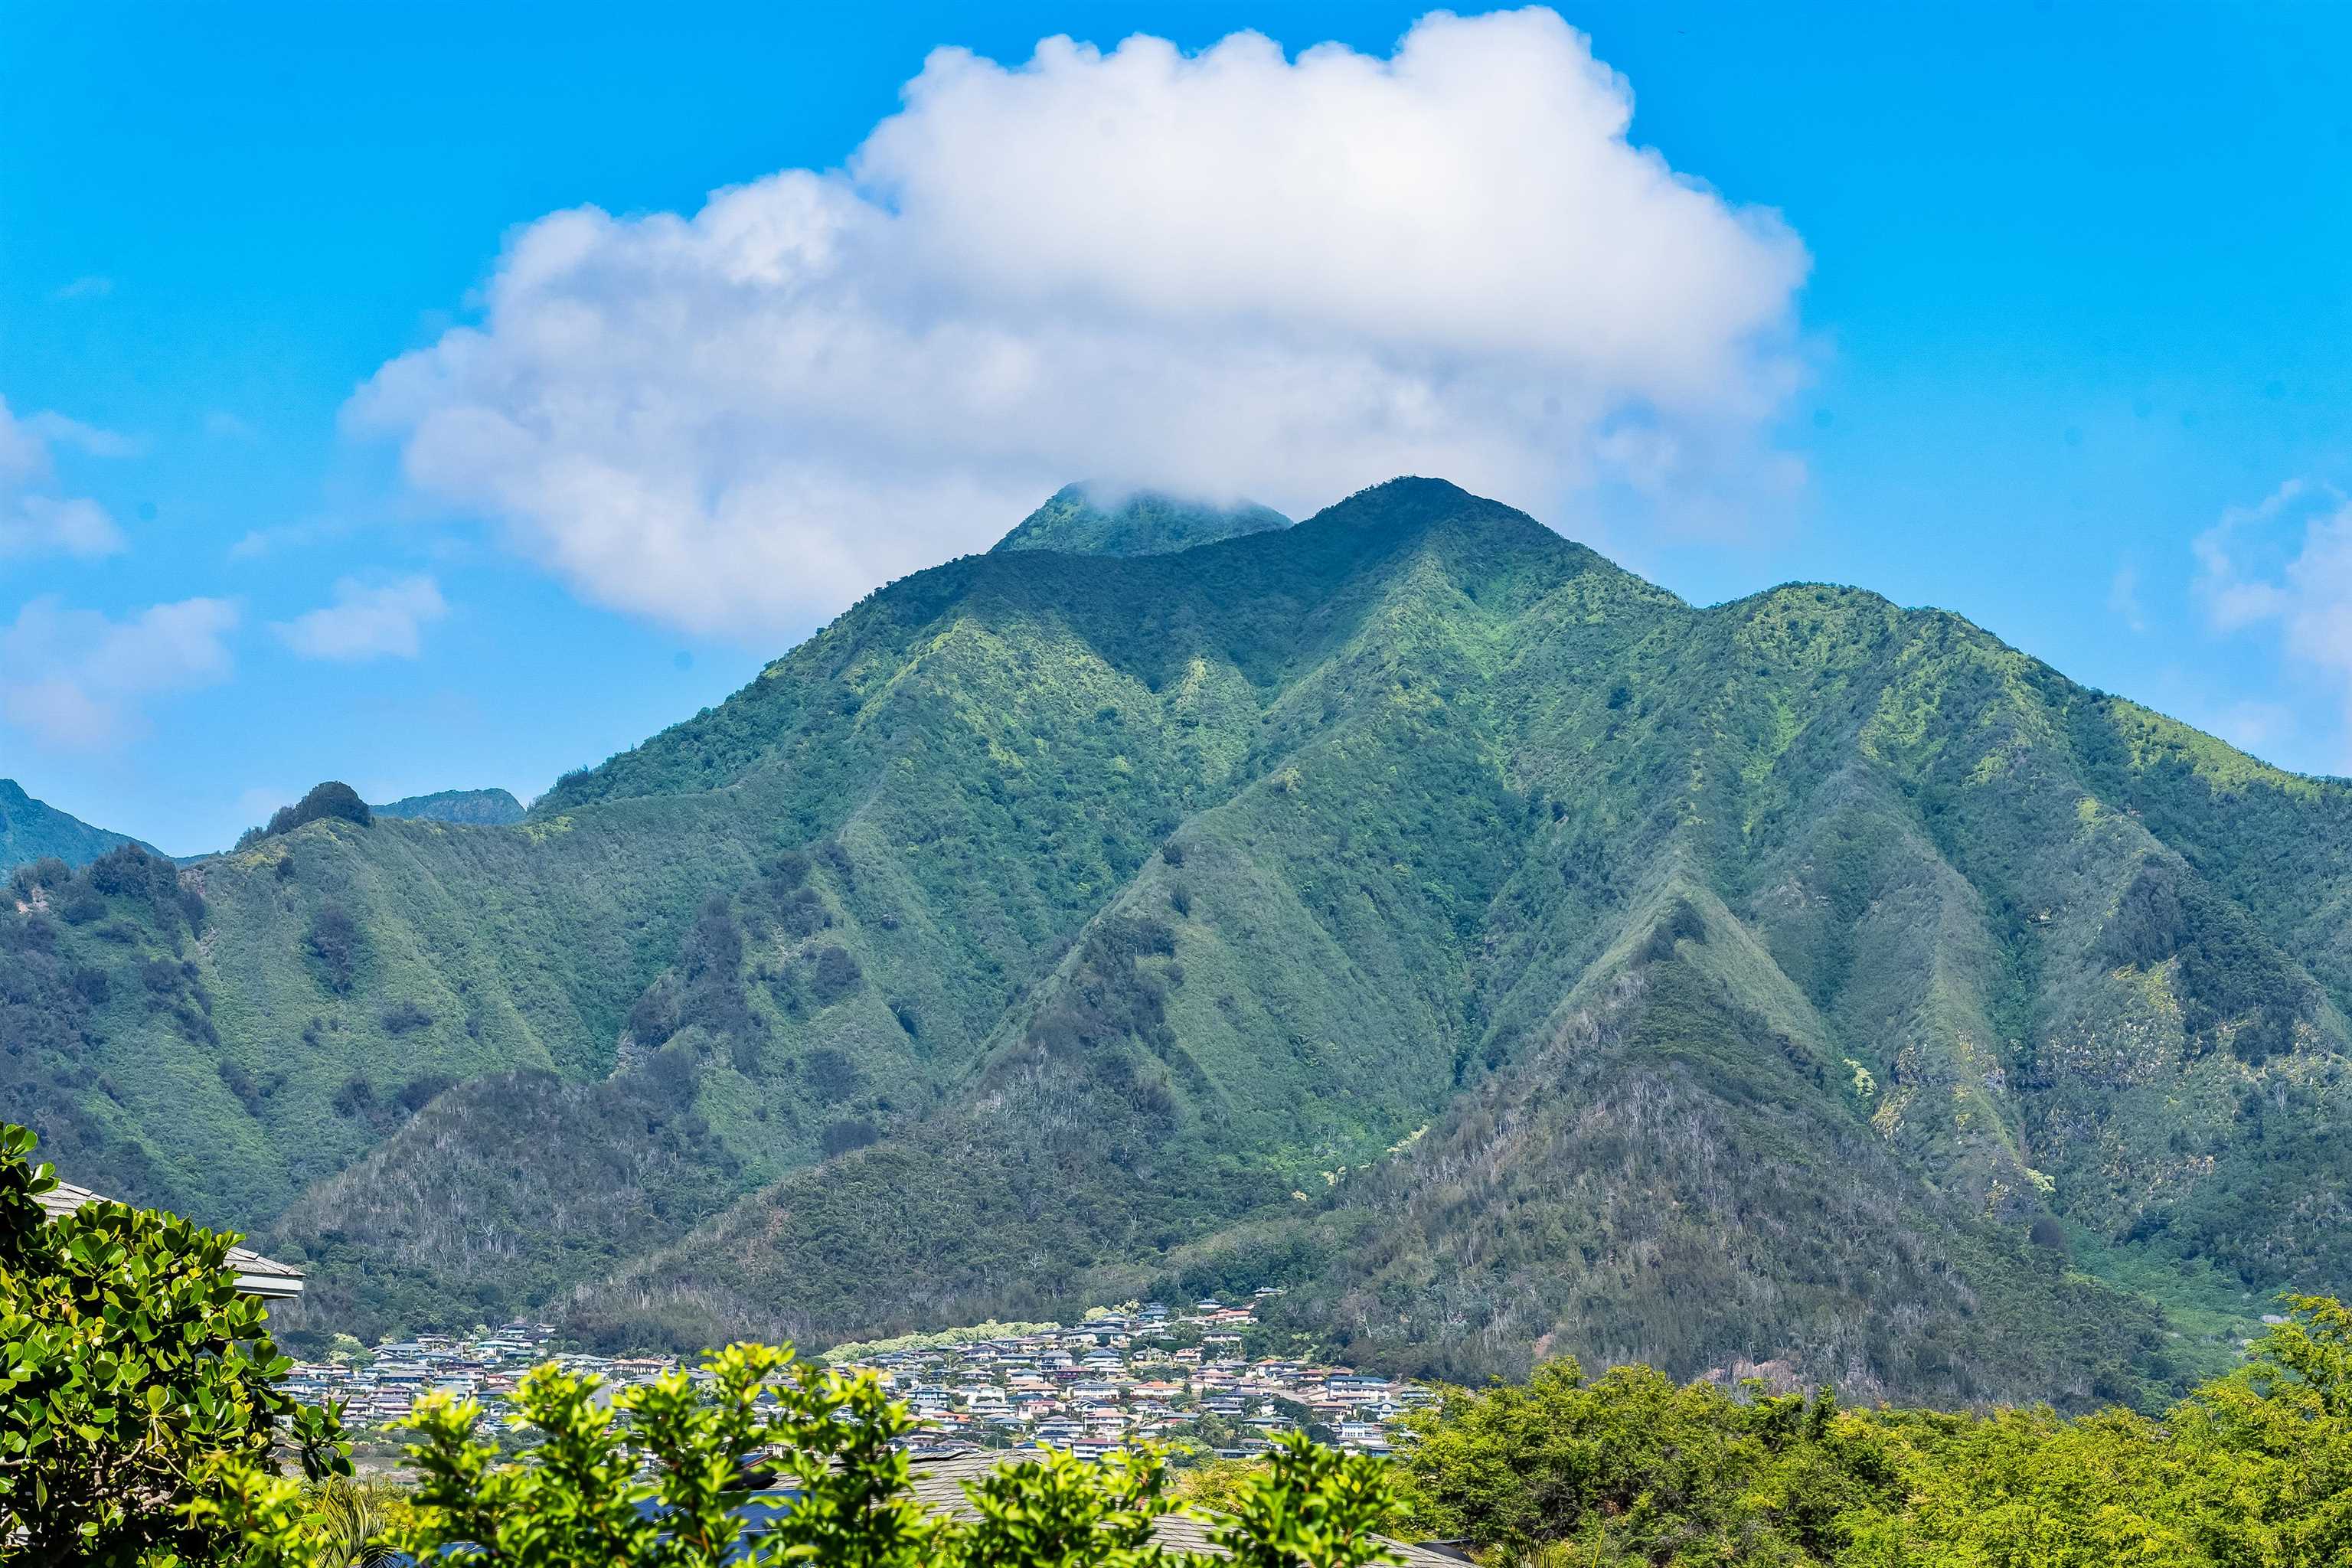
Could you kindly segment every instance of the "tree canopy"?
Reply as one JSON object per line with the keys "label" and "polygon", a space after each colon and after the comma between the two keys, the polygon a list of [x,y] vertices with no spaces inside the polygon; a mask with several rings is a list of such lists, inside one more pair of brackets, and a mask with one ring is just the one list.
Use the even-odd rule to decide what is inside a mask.
{"label": "tree canopy", "polygon": [[29,1162],[36,1140],[25,1128],[0,1127],[0,1555],[26,1563],[115,1564],[209,1561],[233,1549],[237,1531],[215,1512],[226,1489],[275,1478],[279,1448],[289,1446],[312,1480],[348,1467],[333,1412],[299,1405],[278,1386],[291,1365],[268,1337],[262,1303],[239,1294],[225,1264],[236,1237],[203,1229],[175,1215],[97,1201],[49,1224],[38,1198],[57,1185],[53,1169]]}
{"label": "tree canopy", "polygon": [[1974,1412],[1842,1407],[1826,1390],[1810,1397],[1701,1383],[1677,1387],[1649,1367],[1619,1367],[1591,1380],[1572,1360],[1547,1363],[1527,1385],[1454,1393],[1409,1420],[1418,1439],[1405,1451],[1403,1489],[1422,1529],[1470,1541],[1487,1561],[1517,1564],[1833,1564],[1837,1568],[2093,1568],[2141,1563],[2175,1568],[2318,1568],[2352,1562],[2352,1311],[2332,1299],[2299,1296],[2234,1373],[2204,1384],[2159,1420],[2115,1409],[2068,1421],[2045,1408]]}
{"label": "tree canopy", "polygon": [[265,826],[248,830],[238,840],[238,848],[245,848],[262,838],[279,836],[318,820],[335,818],[364,826],[371,825],[374,814],[352,785],[337,781],[326,781],[315,785],[296,803],[275,811]]}

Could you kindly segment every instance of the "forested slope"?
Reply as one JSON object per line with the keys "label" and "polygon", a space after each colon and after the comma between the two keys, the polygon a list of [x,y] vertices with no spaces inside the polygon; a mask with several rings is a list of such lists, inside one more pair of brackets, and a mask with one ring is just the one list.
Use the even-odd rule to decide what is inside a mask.
{"label": "forested slope", "polygon": [[308,1321],[364,1330],[550,1306],[614,1342],[784,1333],[814,1340],[1048,1309],[1081,1292],[1283,1279],[1293,1321],[1366,1358],[1468,1374],[1523,1369],[1539,1348],[1937,1397],[2156,1398],[2284,1283],[2337,1289],[2352,1270],[2343,1195],[2352,798],[2066,680],[1954,616],[1811,584],[1696,610],[1517,513],[1433,480],[1395,480],[1295,526],[1132,557],[1013,548],[921,573],[871,596],[719,706],[553,789],[516,826],[319,821],[160,882],[21,888],[7,953],[47,1033],[6,1070],[69,1175],[252,1226],[315,1269]]}

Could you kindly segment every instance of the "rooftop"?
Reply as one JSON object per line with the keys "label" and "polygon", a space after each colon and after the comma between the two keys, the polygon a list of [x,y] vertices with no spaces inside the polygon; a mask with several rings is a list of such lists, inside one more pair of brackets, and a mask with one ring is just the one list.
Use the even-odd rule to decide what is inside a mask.
{"label": "rooftop", "polygon": [[[285,1300],[299,1295],[303,1288],[303,1275],[299,1270],[263,1257],[243,1247],[233,1247],[227,1254],[227,1266],[240,1292],[267,1300]],[[37,1198],[52,1223],[91,1203],[111,1201],[88,1189],[61,1182]]]}

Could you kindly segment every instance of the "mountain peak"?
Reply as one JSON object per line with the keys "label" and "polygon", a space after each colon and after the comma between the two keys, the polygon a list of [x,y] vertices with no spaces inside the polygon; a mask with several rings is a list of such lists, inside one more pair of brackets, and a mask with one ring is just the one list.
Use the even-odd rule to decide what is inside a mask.
{"label": "mountain peak", "polygon": [[[717,706],[550,790],[517,831],[312,828],[179,877],[131,858],[0,900],[0,1080],[78,1172],[112,1190],[261,1225],[268,1251],[314,1268],[290,1333],[417,1328],[528,1310],[611,1346],[854,1339],[1226,1281],[1283,1285],[1267,1321],[1391,1368],[1465,1380],[1524,1375],[1538,1353],[1618,1360],[1630,1343],[1675,1380],[1774,1362],[1869,1400],[2167,1399],[2196,1355],[2229,1356],[2235,1331],[2174,1332],[2145,1279],[2223,1278],[2236,1300],[2352,1278],[2352,1229],[2336,1222],[2352,1110],[2326,1090],[2352,1068],[2352,792],[2264,773],[2216,741],[2080,688],[1959,618],[1819,584],[1695,609],[1516,509],[1430,478],[1374,485],[1279,532],[1158,561],[1103,563],[1029,530],[1027,559],[956,560],[882,588]],[[1051,521],[1117,518],[1076,489]]]}
{"label": "mountain peak", "polygon": [[1339,524],[1353,529],[1391,529],[1424,527],[1459,519],[1508,519],[1555,537],[1561,537],[1514,508],[1467,490],[1446,479],[1408,475],[1372,484],[1318,511],[1307,521],[1310,524]]}
{"label": "mountain peak", "polygon": [[1148,489],[1114,493],[1083,483],[1066,485],[1000,540],[991,552],[1048,551],[1068,553],[1132,556],[1171,553],[1225,539],[1290,527],[1291,520],[1281,512],[1244,500],[1219,505]]}

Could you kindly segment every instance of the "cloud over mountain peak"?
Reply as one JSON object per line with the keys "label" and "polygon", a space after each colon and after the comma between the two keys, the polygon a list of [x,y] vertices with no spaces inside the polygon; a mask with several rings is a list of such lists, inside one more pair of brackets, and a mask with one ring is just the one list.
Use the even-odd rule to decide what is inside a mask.
{"label": "cloud over mountain peak", "polygon": [[1290,510],[1395,471],[1448,472],[1486,491],[1539,505],[1599,479],[1669,489],[1760,462],[1759,427],[1795,381],[1792,305],[1809,260],[1777,215],[1733,205],[1628,141],[1632,89],[1554,13],[1424,18],[1385,59],[1327,43],[1291,58],[1265,37],[1239,33],[1196,55],[1143,36],[1107,51],[1055,37],[1018,67],[940,49],[841,173],[789,170],[716,193],[698,214],[617,217],[590,207],[548,215],[514,236],[487,288],[485,318],[383,368],[351,405],[353,426],[398,440],[409,481],[456,511],[486,517],[589,598],[692,629],[761,636],[836,608],[876,583],[986,541],[1073,472],[1227,498],[1247,493]]}

